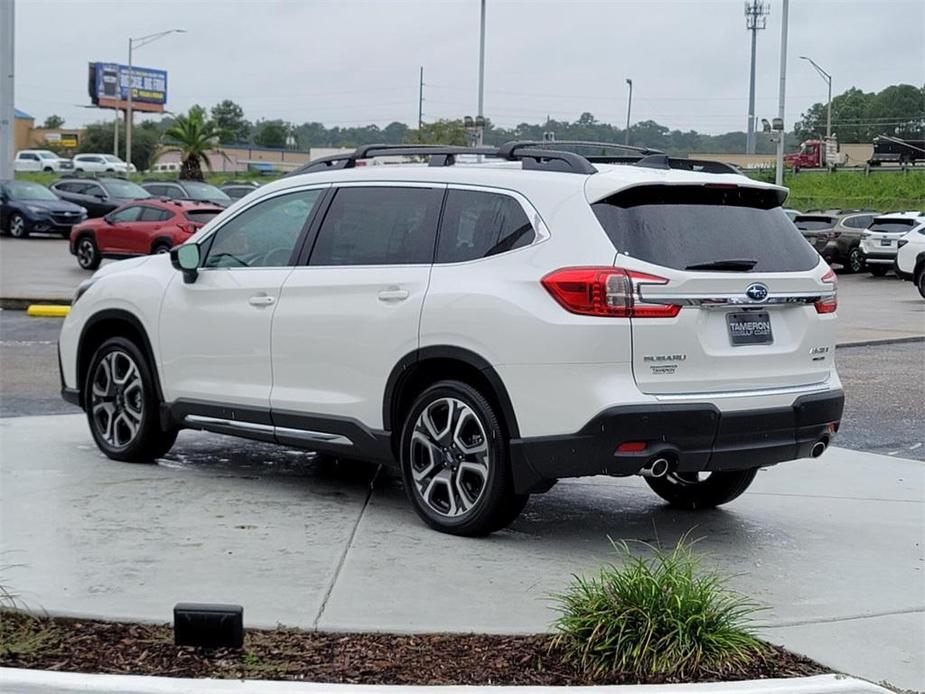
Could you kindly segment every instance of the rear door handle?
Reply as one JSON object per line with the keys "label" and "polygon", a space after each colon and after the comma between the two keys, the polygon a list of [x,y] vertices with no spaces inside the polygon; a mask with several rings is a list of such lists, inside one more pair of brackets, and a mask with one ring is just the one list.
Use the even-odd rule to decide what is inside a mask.
{"label": "rear door handle", "polygon": [[275,298],[271,296],[264,294],[259,294],[249,298],[248,303],[253,306],[259,307],[263,307],[271,305],[275,302]]}
{"label": "rear door handle", "polygon": [[378,293],[379,300],[384,302],[397,301],[402,301],[408,298],[410,294],[407,290],[395,288],[391,289],[383,290]]}

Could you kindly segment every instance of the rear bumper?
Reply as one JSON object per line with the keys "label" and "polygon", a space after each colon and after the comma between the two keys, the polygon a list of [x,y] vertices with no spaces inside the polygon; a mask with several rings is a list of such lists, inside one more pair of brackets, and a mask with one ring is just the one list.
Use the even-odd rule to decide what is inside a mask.
{"label": "rear bumper", "polygon": [[867,264],[885,264],[892,265],[896,257],[897,253],[895,250],[891,252],[866,252],[862,245],[861,252]]}
{"label": "rear bumper", "polygon": [[[554,479],[604,474],[616,476],[634,475],[656,456],[667,456],[676,462],[676,470],[684,472],[750,469],[810,456],[813,445],[820,440],[830,438],[838,429],[844,405],[844,394],[840,389],[800,396],[788,407],[725,412],[708,403],[623,406],[610,408],[597,415],[578,432],[572,435],[515,439],[511,441],[511,461],[515,487],[520,493],[544,490]],[[647,449],[639,453],[614,453],[619,443],[630,442],[647,442]]]}

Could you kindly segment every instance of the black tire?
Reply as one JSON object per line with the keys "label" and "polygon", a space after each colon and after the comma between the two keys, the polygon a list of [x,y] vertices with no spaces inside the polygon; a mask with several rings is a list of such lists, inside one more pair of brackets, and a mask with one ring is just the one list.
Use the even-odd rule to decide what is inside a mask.
{"label": "black tire", "polygon": [[888,266],[882,265],[872,265],[867,268],[871,275],[878,277],[882,277],[886,275],[889,270]]}
{"label": "black tire", "polygon": [[757,468],[747,470],[719,472],[712,472],[705,479],[698,481],[697,473],[671,473],[661,478],[645,478],[651,489],[673,507],[690,510],[713,508],[731,501],[741,495],[751,484],[757,473]]}
{"label": "black tire", "polygon": [[10,235],[15,238],[26,238],[30,235],[30,231],[28,223],[24,217],[18,213],[12,213],[8,219],[8,223],[7,228]]}
{"label": "black tire", "polygon": [[918,290],[923,299],[925,299],[925,269],[921,270],[916,278],[915,284]]}
{"label": "black tire", "polygon": [[169,243],[159,242],[153,245],[151,250],[151,254],[158,254],[169,253],[171,249],[171,245]]}
{"label": "black tire", "polygon": [[850,253],[848,258],[844,266],[845,270],[850,273],[859,273],[864,271],[866,265],[862,254],[859,247],[855,247]]}
{"label": "black tire", "polygon": [[79,238],[76,245],[76,255],[79,266],[86,270],[96,270],[100,265],[102,258],[96,245],[94,240],[91,236],[87,235]]}
{"label": "black tire", "polygon": [[[501,529],[513,522],[526,504],[529,495],[515,495],[509,465],[507,436],[493,407],[479,391],[462,382],[447,380],[433,385],[419,395],[405,417],[400,442],[400,462],[405,491],[415,510],[425,523],[438,531],[461,536],[482,536]],[[439,434],[433,429],[441,426]]]}
{"label": "black tire", "polygon": [[118,461],[143,463],[153,462],[170,450],[176,440],[178,429],[162,430],[159,421],[159,403],[152,370],[145,355],[130,339],[115,336],[104,342],[93,355],[84,384],[83,397],[89,426],[96,444],[107,457]]}

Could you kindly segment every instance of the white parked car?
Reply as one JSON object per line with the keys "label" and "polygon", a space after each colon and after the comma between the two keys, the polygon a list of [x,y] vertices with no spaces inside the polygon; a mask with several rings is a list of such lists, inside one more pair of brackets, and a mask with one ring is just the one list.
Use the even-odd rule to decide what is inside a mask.
{"label": "white parked car", "polygon": [[884,214],[876,217],[862,234],[860,244],[860,249],[863,261],[870,273],[876,276],[883,276],[892,269],[897,255],[899,239],[925,222],[925,214],[915,211]]}
{"label": "white parked car", "polygon": [[921,296],[925,299],[925,215],[923,215],[919,223],[897,241],[898,250],[895,261],[894,270],[896,275],[902,279],[914,282]]}
{"label": "white parked car", "polygon": [[72,160],[75,171],[98,173],[102,172],[117,173],[127,173],[135,169],[131,167],[119,157],[111,154],[104,154],[84,153],[75,155]]}
{"label": "white parked car", "polygon": [[[172,253],[109,264],[80,286],[59,338],[63,396],[85,408],[92,437],[109,458],[148,462],[168,452],[181,428],[201,429],[381,463],[400,469],[411,504],[426,523],[441,531],[474,536],[503,528],[517,517],[531,494],[547,491],[560,477],[642,475],[657,494],[675,506],[699,510],[732,501],[750,485],[760,467],[822,454],[839,428],[844,399],[835,366],[836,278],[780,208],[788,191],[735,173],[731,167],[642,152],[635,157],[584,157],[534,142],[481,149],[485,163],[463,163],[465,148],[366,148],[316,161],[236,202]],[[399,152],[429,157],[429,165],[355,166],[358,160]]]}
{"label": "white parked car", "polygon": [[17,152],[14,162],[14,172],[66,172],[74,169],[71,160],[62,157],[50,150],[22,150]]}

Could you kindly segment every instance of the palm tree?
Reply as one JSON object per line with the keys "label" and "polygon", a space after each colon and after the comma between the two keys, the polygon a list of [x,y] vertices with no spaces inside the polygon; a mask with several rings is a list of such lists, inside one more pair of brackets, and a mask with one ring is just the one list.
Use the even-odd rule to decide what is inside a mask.
{"label": "palm tree", "polygon": [[214,149],[222,132],[220,128],[206,119],[204,111],[200,108],[192,107],[187,115],[179,115],[165,132],[165,136],[172,144],[162,150],[158,156],[171,152],[178,152],[182,157],[180,179],[204,180],[201,163],[209,170],[212,170],[207,152]]}

